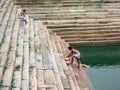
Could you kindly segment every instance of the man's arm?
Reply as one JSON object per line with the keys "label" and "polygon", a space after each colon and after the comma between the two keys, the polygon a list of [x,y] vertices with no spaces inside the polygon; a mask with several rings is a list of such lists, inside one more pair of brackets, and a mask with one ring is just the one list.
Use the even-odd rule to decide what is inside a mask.
{"label": "man's arm", "polygon": [[69,55],[66,57],[69,57],[73,55],[73,54],[72,50]]}

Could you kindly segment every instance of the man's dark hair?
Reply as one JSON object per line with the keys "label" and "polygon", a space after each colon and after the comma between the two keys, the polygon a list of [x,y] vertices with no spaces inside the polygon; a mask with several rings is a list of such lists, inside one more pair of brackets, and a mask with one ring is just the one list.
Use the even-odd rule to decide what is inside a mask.
{"label": "man's dark hair", "polygon": [[73,49],[70,45],[68,48],[69,50]]}
{"label": "man's dark hair", "polygon": [[26,11],[26,9],[23,9],[24,14]]}

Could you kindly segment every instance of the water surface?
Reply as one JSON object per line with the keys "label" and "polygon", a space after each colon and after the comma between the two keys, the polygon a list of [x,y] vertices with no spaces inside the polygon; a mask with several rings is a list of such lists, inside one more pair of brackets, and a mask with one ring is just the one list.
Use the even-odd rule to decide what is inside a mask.
{"label": "water surface", "polygon": [[116,46],[90,46],[84,47],[86,46],[82,47],[84,46],[75,47],[77,50],[78,48],[81,53],[81,62],[85,64],[87,64],[91,66],[90,68],[84,68],[85,72],[86,71],[89,78],[93,86],[94,90],[120,90],[120,46],[118,45],[114,45]]}

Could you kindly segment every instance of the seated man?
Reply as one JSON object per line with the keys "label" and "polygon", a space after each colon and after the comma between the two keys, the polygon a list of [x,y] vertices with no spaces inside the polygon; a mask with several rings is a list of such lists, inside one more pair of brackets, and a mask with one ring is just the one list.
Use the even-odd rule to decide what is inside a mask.
{"label": "seated man", "polygon": [[75,49],[70,46],[67,48],[71,51],[70,54],[66,57],[72,57],[71,65],[73,63],[73,59],[76,59],[78,64],[77,68],[80,68],[80,52],[79,51]]}
{"label": "seated man", "polygon": [[27,23],[27,21],[25,16],[26,10],[24,9],[22,10],[21,11],[18,15],[18,17],[20,20],[25,22],[26,25]]}

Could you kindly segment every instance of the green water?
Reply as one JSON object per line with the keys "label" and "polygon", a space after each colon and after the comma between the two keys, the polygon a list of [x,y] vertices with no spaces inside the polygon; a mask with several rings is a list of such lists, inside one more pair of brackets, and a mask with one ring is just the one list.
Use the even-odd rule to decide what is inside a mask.
{"label": "green water", "polygon": [[81,62],[85,64],[87,64],[91,66],[90,68],[84,68],[85,72],[86,71],[89,78],[93,86],[94,90],[120,90],[120,46],[118,45],[114,46],[89,46],[85,47],[79,46],[81,47],[75,47],[77,50],[78,48],[81,53]]}

